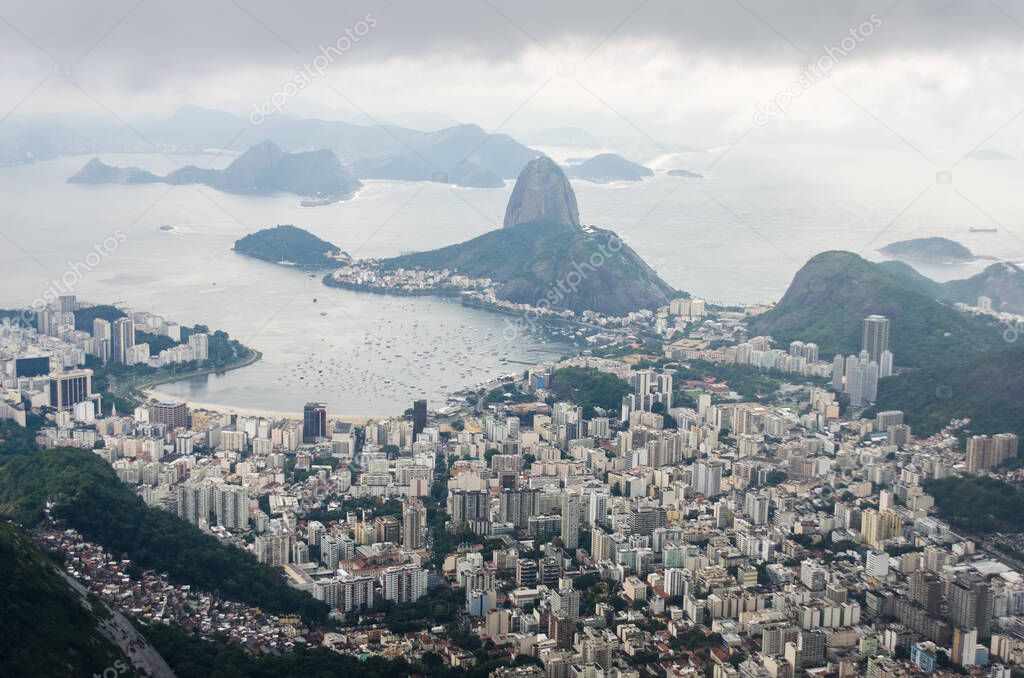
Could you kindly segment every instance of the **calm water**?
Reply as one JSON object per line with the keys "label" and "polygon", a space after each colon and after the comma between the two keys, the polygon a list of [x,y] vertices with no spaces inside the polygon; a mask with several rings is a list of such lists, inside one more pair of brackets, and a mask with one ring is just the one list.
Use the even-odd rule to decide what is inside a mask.
{"label": "calm water", "polygon": [[[42,294],[49,284],[119,229],[126,237],[92,271],[83,270],[74,292],[89,301],[120,301],[176,320],[222,328],[265,354],[258,364],[224,375],[163,387],[161,391],[202,401],[264,409],[294,410],[308,399],[323,399],[338,413],[379,414],[403,411],[413,398],[426,396],[436,406],[450,390],[523,367],[514,361],[534,362],[550,356],[552,347],[529,335],[510,342],[503,337],[505,318],[440,299],[406,299],[327,289],[304,273],[238,256],[229,249],[241,235],[283,222],[302,226],[359,257],[392,255],[462,241],[500,225],[510,189],[454,189],[431,183],[369,182],[355,200],[319,208],[301,208],[295,196],[243,197],[194,186],[79,186],[64,183],[88,158],[67,158],[26,167],[0,168],[0,307],[24,306]],[[826,249],[848,249],[876,259],[875,249],[893,241],[936,234],[953,238],[980,254],[1024,261],[1024,205],[1014,199],[1024,177],[1019,161],[967,160],[953,168],[953,183],[936,183],[937,168],[913,153],[791,146],[734,147],[709,169],[717,154],[682,154],[685,165],[709,175],[701,185],[662,175],[638,185],[575,184],[583,222],[617,230],[672,285],[718,302],[772,301],[781,296],[793,274],[809,256]],[[206,157],[110,154],[104,161],[165,172],[179,164],[212,162]],[[938,279],[965,277],[985,266],[981,263],[925,267],[922,272]],[[968,233],[969,227],[998,227],[998,233]],[[216,158],[211,166],[224,166],[230,158]]]}

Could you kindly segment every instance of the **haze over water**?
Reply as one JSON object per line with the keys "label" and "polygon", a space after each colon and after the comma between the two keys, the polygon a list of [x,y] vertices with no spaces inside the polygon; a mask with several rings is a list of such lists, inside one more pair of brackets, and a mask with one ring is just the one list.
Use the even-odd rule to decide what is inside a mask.
{"label": "haze over water", "polygon": [[[500,189],[459,189],[437,184],[369,181],[355,200],[319,208],[301,208],[297,196],[252,197],[227,194],[206,187],[150,185],[69,185],[64,182],[89,159],[78,157],[0,169],[0,231],[13,240],[0,240],[0,307],[22,307],[41,295],[53,279],[119,229],[127,238],[74,289],[82,300],[105,303],[122,302],[186,324],[201,323],[221,329],[263,353],[260,363],[229,373],[160,387],[163,393],[200,401],[259,409],[296,411],[307,399],[325,400],[335,413],[388,414],[403,411],[414,398],[427,396],[433,407],[442,404],[445,393],[539,361],[556,357],[559,349],[527,335],[507,340],[505,317],[437,298],[400,298],[329,289],[307,274],[233,254],[231,244],[244,234],[285,222],[300,226],[360,257],[382,257],[459,242],[499,227],[512,184]],[[848,249],[872,259],[884,244],[915,237],[944,236],[965,244],[977,254],[1024,261],[1024,207],[1011,199],[1024,177],[1019,160],[966,160],[953,170],[953,183],[936,183],[936,167],[910,152],[807,146],[750,146],[731,149],[709,170],[721,151],[678,155],[692,169],[708,174],[701,184],[661,175],[640,184],[574,183],[583,222],[615,230],[673,286],[720,303],[777,301],[800,265],[823,249]],[[105,162],[166,172],[175,166],[163,155],[106,155]],[[957,266],[918,266],[926,275],[942,280],[970,276],[990,261]],[[176,163],[206,164],[211,158],[175,156]],[[968,228],[998,228],[996,233],[969,233]],[[211,166],[225,166],[232,158],[220,156]]]}

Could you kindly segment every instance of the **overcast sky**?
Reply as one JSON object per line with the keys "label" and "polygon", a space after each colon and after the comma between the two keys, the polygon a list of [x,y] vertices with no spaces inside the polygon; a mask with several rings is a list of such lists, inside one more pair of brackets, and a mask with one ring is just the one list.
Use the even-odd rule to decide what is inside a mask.
{"label": "overcast sky", "polygon": [[[716,146],[734,142],[823,141],[906,147],[955,156],[978,146],[1019,154],[1024,148],[1024,124],[1017,116],[1024,108],[1024,3],[1001,0],[914,0],[867,2],[716,0],[705,2],[610,0],[413,0],[284,2],[267,0],[109,0],[88,3],[65,0],[1,0],[0,11],[0,118],[75,113],[132,121],[166,116],[182,105],[195,104],[244,114],[277,95],[282,115],[432,122],[450,119],[514,133],[560,126],[577,126],[612,138],[668,146]],[[332,61],[299,92],[280,97],[287,83],[328,46],[340,46]],[[800,78],[802,65],[826,66],[827,77]]]}

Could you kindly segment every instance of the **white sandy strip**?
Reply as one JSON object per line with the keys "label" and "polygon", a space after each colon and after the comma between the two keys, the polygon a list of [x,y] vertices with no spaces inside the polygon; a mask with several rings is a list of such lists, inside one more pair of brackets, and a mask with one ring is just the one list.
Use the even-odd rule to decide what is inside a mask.
{"label": "white sandy strip", "polygon": [[[252,417],[261,417],[269,419],[280,419],[303,420],[303,415],[301,411],[276,411],[237,407],[228,405],[199,402],[185,399],[189,409],[195,411],[204,411]],[[379,421],[388,418],[388,415],[362,415],[334,414],[329,411],[328,416],[329,420],[359,425],[364,425],[369,421]],[[182,399],[162,393],[155,389],[143,391],[145,397],[160,400],[181,401]]]}

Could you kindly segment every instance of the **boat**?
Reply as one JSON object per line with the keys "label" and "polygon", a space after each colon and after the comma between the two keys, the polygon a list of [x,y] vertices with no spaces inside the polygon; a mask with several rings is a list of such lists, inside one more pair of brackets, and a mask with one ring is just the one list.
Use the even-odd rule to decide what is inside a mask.
{"label": "boat", "polygon": [[971,227],[968,232],[975,233],[994,233],[998,232],[998,229],[993,227],[991,228],[987,228]]}
{"label": "boat", "polygon": [[326,310],[325,311],[320,312],[321,317],[322,316],[326,316],[327,314]]}

